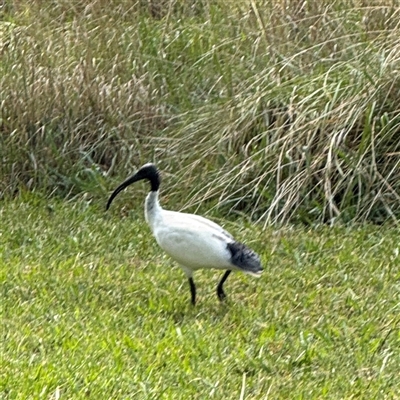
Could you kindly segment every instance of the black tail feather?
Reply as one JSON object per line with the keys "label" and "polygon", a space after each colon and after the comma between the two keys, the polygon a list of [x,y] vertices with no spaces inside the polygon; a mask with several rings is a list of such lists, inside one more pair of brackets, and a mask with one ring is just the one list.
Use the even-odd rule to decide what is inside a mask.
{"label": "black tail feather", "polygon": [[259,255],[249,248],[243,244],[239,242],[232,242],[227,244],[227,247],[231,253],[232,256],[231,259],[232,264],[245,271],[251,272],[257,274],[261,273],[262,269],[261,262]]}

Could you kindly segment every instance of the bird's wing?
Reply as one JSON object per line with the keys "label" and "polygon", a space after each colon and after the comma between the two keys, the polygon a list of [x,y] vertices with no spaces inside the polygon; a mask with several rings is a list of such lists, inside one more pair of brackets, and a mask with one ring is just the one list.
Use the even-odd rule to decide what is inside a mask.
{"label": "bird's wing", "polygon": [[219,225],[211,220],[201,216],[195,214],[183,213],[171,211],[165,211],[164,217],[166,220],[166,222],[172,225],[177,222],[180,223],[185,223],[191,226],[195,226],[199,229],[203,229],[209,231],[211,235],[212,233],[221,235],[228,239],[234,240],[233,236],[227,231]]}
{"label": "bird's wing", "polygon": [[220,226],[206,219],[191,214],[187,214],[168,212],[163,215],[163,223],[158,225],[154,232],[155,237],[161,248],[174,259],[182,265],[192,269],[205,268],[219,268],[224,269],[228,268],[232,265],[230,260],[231,256],[227,244],[232,242],[231,235],[227,234]]}

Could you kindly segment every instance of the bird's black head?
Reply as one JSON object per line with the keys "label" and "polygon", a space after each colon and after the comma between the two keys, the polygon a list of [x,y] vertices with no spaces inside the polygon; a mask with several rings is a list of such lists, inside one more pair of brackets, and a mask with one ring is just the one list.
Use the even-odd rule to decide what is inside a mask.
{"label": "bird's black head", "polygon": [[158,191],[160,184],[160,176],[158,170],[154,164],[149,163],[142,166],[134,175],[130,177],[119,186],[115,190],[110,197],[107,203],[106,210],[109,208],[113,200],[117,195],[120,192],[133,183],[141,180],[146,179],[150,182],[151,187],[151,191]]}

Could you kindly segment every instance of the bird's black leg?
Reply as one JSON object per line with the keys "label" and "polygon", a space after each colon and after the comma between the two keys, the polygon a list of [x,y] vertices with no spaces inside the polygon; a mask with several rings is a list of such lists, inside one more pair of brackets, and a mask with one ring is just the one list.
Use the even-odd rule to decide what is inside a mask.
{"label": "bird's black leg", "polygon": [[220,301],[224,300],[226,296],[223,290],[223,285],[226,280],[230,274],[231,272],[231,270],[227,270],[224,274],[222,278],[217,287],[217,294]]}
{"label": "bird's black leg", "polygon": [[191,277],[188,279],[189,281],[191,293],[191,299],[192,305],[195,305],[196,301],[196,289],[193,278]]}

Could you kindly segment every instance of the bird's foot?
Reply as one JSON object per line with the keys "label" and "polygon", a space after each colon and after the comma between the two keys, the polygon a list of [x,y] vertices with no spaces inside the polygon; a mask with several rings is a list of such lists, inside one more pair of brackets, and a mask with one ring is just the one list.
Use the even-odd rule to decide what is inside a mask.
{"label": "bird's foot", "polygon": [[217,290],[217,295],[220,301],[224,301],[226,297],[226,295],[223,290],[222,288],[218,287]]}

